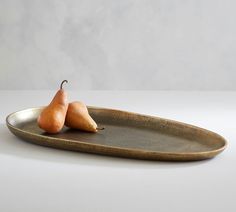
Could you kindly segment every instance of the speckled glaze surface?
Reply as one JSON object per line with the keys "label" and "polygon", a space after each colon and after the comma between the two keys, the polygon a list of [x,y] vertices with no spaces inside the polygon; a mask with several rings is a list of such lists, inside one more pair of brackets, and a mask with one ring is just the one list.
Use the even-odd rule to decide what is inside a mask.
{"label": "speckled glaze surface", "polygon": [[211,131],[187,124],[162,118],[105,108],[89,107],[89,113],[99,125],[106,129],[95,133],[89,133],[71,129],[64,127],[60,133],[55,135],[51,135],[44,132],[37,126],[37,118],[43,108],[32,108],[16,112],[9,115],[6,119],[7,126],[12,133],[24,140],[33,143],[44,146],[61,149],[98,154],[129,158],[153,160],[174,161],[191,161],[207,159],[214,157],[225,149],[227,145],[226,140],[221,136]]}

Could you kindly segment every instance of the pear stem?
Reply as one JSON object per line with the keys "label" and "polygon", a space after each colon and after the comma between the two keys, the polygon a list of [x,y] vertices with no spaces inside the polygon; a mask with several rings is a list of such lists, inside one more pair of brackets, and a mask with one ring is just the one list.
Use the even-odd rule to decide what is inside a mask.
{"label": "pear stem", "polygon": [[104,130],[106,128],[102,127],[98,127],[95,129],[100,130]]}
{"label": "pear stem", "polygon": [[63,87],[63,85],[66,81],[67,84],[69,82],[67,80],[63,80],[60,85],[60,89],[64,88]]}

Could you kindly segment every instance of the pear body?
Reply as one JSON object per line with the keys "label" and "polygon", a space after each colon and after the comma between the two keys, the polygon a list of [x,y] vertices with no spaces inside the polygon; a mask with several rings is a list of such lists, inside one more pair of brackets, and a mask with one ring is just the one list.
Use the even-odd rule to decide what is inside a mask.
{"label": "pear body", "polygon": [[81,102],[73,102],[69,104],[66,117],[65,124],[66,126],[71,128],[78,129],[89,132],[97,132],[97,125],[96,123],[89,114],[89,113],[85,104]]}
{"label": "pear body", "polygon": [[67,93],[63,90],[65,89],[60,89],[56,94],[50,104],[46,107],[43,110],[39,116],[37,121],[39,127],[49,133],[50,133],[54,134],[59,132],[63,127],[64,124],[68,106],[67,97]]}

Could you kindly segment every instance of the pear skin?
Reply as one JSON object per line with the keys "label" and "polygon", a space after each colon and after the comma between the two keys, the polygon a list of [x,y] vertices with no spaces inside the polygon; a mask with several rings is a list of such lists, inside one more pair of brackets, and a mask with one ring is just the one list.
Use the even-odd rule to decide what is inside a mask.
{"label": "pear skin", "polygon": [[63,80],[61,84],[60,89],[59,89],[49,105],[43,109],[37,120],[38,124],[39,127],[49,133],[54,134],[58,133],[63,128],[68,107],[67,94],[63,88],[62,87],[63,83],[67,82],[67,80]]}
{"label": "pear skin", "polygon": [[98,128],[96,123],[89,114],[89,113],[85,104],[81,102],[77,102],[77,101],[69,104],[66,117],[65,124],[68,127],[85,131],[90,132],[97,132],[99,128]]}

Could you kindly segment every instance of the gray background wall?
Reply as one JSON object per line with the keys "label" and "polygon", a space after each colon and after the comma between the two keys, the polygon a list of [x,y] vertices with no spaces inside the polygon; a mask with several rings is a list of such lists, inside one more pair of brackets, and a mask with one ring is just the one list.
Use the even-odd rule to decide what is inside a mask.
{"label": "gray background wall", "polygon": [[193,90],[236,90],[236,1],[232,0],[49,0],[45,1],[35,0],[0,0],[0,89],[55,89],[62,79],[69,79],[71,88],[90,89],[170,89]]}

